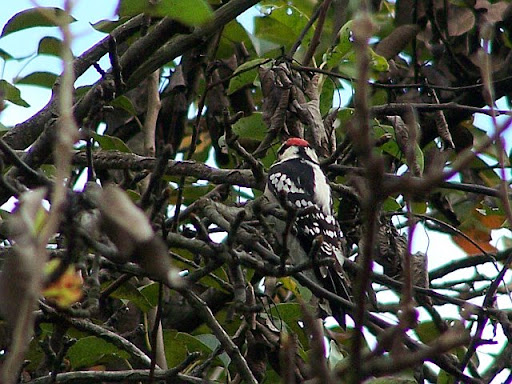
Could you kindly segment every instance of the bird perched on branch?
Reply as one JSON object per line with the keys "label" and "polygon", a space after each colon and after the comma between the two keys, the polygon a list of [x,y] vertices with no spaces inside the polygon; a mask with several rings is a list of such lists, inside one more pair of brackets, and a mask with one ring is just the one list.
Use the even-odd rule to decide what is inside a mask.
{"label": "bird perched on branch", "polygon": [[[286,220],[276,219],[275,226],[277,238],[284,250],[284,257],[289,256],[294,265],[299,265],[312,259],[312,268],[304,272],[306,276],[328,290],[346,299],[350,298],[349,282],[343,270],[344,256],[342,241],[343,236],[338,223],[333,213],[331,191],[327,178],[320,167],[318,158],[314,150],[305,139],[298,138],[289,138],[281,147],[278,152],[278,159],[270,168],[265,190],[265,194],[271,202],[278,203],[289,213]],[[330,309],[331,313],[341,326],[345,326],[345,312],[339,303],[330,302]]]}

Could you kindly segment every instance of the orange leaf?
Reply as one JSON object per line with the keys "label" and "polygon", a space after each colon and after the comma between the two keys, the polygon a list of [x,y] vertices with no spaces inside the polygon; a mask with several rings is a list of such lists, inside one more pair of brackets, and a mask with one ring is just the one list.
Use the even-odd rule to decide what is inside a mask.
{"label": "orange leaf", "polygon": [[484,225],[488,228],[491,229],[498,229],[502,228],[504,223],[506,219],[504,215],[482,215],[479,220]]}
{"label": "orange leaf", "polygon": [[44,289],[42,293],[44,297],[51,300],[61,307],[68,307],[81,299],[82,295],[82,289],[83,281],[80,273],[76,271],[74,267],[69,266],[67,270],[61,275],[59,279],[54,282]]}
{"label": "orange leaf", "polygon": [[491,239],[490,231],[486,231],[474,227],[470,228],[466,228],[462,231],[478,245],[478,247],[462,236],[455,234],[451,236],[453,241],[464,251],[469,255],[475,255],[482,254],[483,251],[491,253],[497,251],[497,249],[489,243]]}

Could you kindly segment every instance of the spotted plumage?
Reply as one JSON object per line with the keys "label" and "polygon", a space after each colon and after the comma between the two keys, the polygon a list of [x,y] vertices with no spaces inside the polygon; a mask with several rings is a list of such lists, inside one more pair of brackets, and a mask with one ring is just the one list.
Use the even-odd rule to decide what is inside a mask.
{"label": "spotted plumage", "polygon": [[314,151],[305,140],[293,138],[287,141],[279,151],[279,160],[270,168],[268,177],[267,188],[272,195],[278,197],[284,194],[287,201],[299,209],[308,209],[306,214],[298,216],[294,224],[294,229],[301,244],[308,253],[311,249],[314,240],[320,235],[323,237],[318,258],[328,258],[335,257],[339,263],[343,265],[343,256],[340,243],[342,233],[332,211],[331,192],[327,179],[319,167],[318,159]]}

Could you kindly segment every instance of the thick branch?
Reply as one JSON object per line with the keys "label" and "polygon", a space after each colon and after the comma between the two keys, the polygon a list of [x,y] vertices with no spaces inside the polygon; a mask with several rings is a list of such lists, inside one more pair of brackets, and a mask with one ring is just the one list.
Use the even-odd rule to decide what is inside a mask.
{"label": "thick branch", "polygon": [[[261,189],[264,187],[258,183],[250,170],[236,169],[217,169],[195,161],[179,161],[169,160],[166,170],[166,175],[179,176],[187,176],[194,177],[200,180],[207,180],[217,184],[228,184]],[[93,161],[97,170],[109,170],[113,169],[139,171],[155,169],[156,159],[152,157],[145,157],[134,154],[111,151],[99,151],[93,153]],[[73,159],[73,164],[81,166],[87,166],[87,158],[85,152],[77,152]]]}
{"label": "thick branch", "polygon": [[141,81],[148,75],[167,63],[173,60],[192,47],[202,44],[211,36],[226,24],[251,7],[259,2],[256,0],[233,0],[228,3],[216,11],[212,20],[203,26],[198,28],[192,33],[188,35],[181,35],[176,37],[155,52],[133,73],[127,82],[129,88],[133,87]]}

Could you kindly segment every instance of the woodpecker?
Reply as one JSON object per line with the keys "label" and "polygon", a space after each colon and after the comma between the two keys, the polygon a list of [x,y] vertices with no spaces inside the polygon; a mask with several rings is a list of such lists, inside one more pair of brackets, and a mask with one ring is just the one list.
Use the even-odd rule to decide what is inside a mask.
{"label": "woodpecker", "polygon": [[[305,271],[306,276],[330,291],[346,299],[350,298],[349,282],[343,270],[344,255],[342,241],[343,235],[333,213],[331,191],[327,178],[320,167],[318,158],[314,150],[305,139],[298,138],[290,138],[278,149],[278,160],[270,167],[264,195],[272,202],[292,206],[297,210],[297,215],[290,232],[287,236],[287,242],[286,246],[292,262],[296,265],[305,262],[310,257],[314,257],[312,270]],[[345,326],[345,315],[343,309],[338,304],[330,303],[331,313],[341,326]],[[286,229],[286,223],[276,218],[275,227],[278,241],[282,243],[284,238],[283,234]],[[320,266],[314,262],[330,258],[331,264]]]}

